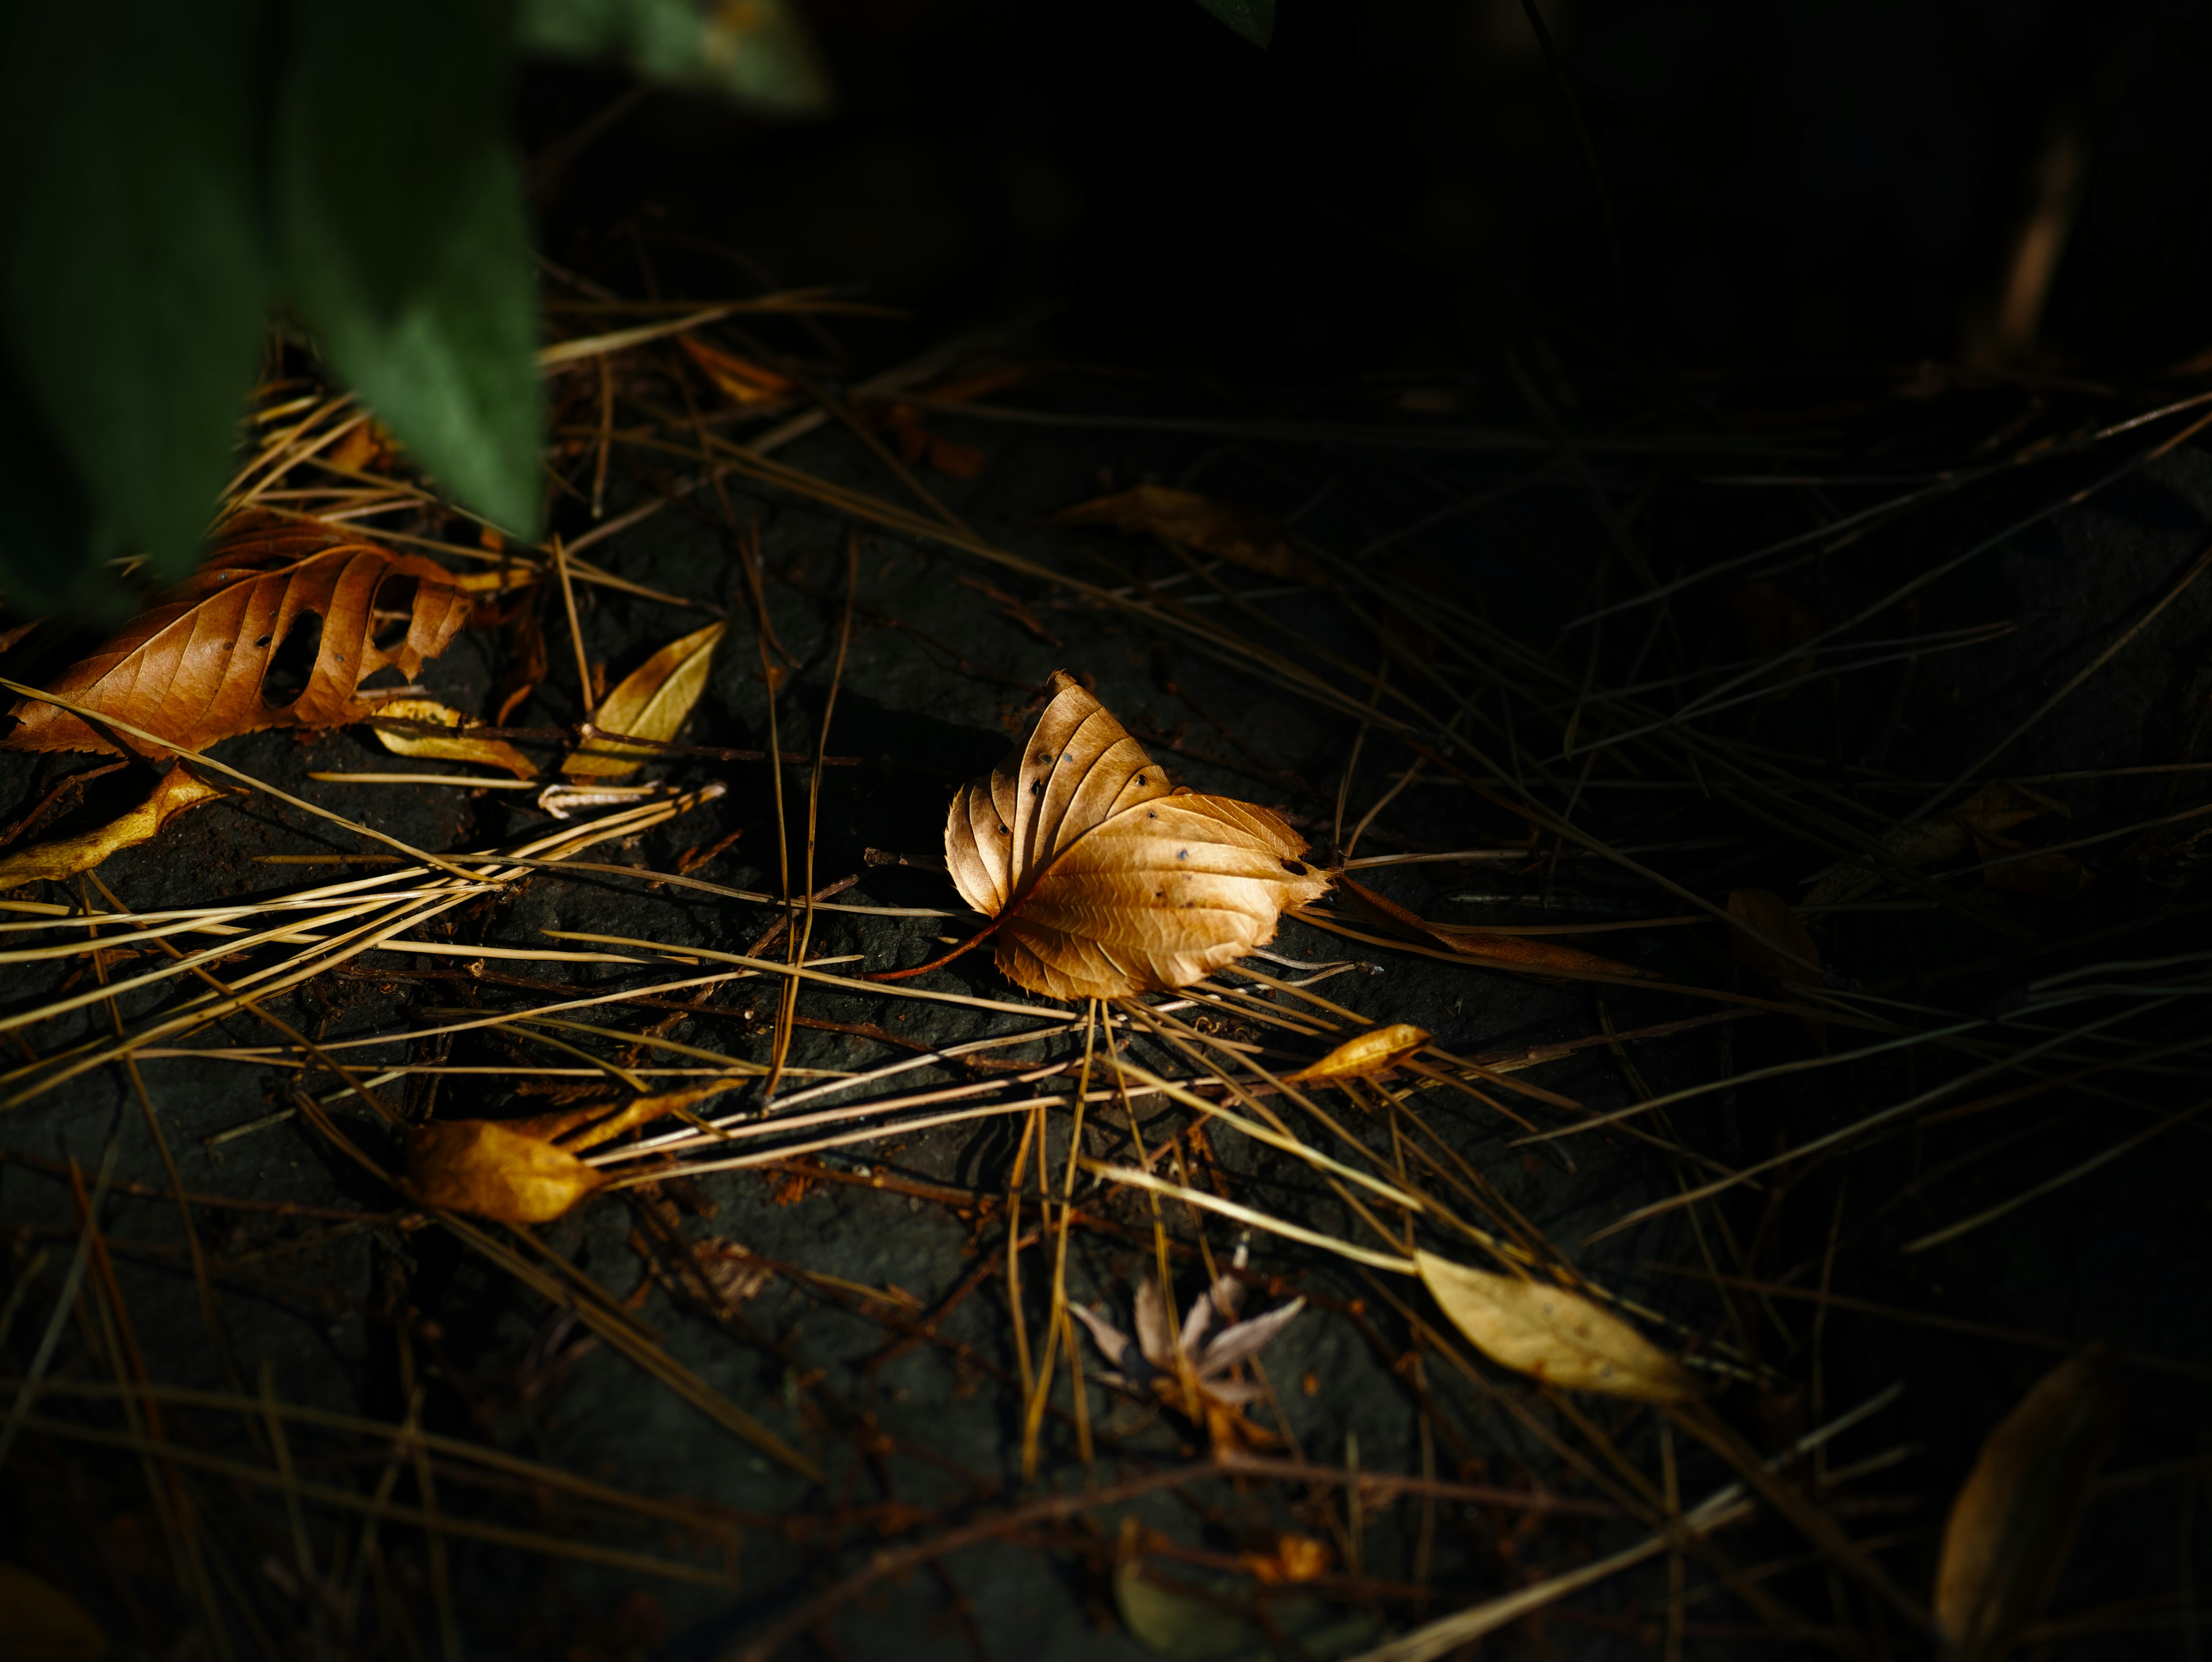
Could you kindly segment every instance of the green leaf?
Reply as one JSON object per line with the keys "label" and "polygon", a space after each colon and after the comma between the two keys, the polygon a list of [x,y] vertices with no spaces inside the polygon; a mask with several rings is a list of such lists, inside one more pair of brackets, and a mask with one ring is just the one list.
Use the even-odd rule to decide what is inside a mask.
{"label": "green leaf", "polygon": [[272,161],[279,201],[310,198],[325,205],[318,233],[332,240],[332,253],[352,265],[362,298],[385,319],[396,315],[427,273],[464,200],[467,158],[498,141],[504,124],[513,25],[505,0],[299,0],[295,6]]}
{"label": "green leaf", "polygon": [[[0,26],[0,94],[9,172],[0,215],[6,330],[26,393],[82,489],[91,529],[90,556],[143,552],[162,577],[188,571],[233,464],[239,423],[254,380],[270,282],[265,233],[258,210],[254,143],[259,9],[252,0],[70,0],[69,4],[9,6]],[[18,550],[33,524],[65,535],[67,490],[32,478],[6,533]],[[50,593],[64,586],[52,569],[30,579]]]}
{"label": "green leaf", "polygon": [[574,58],[619,58],[647,79],[718,93],[766,115],[793,117],[825,115],[835,103],[829,77],[791,0],[520,0],[518,39],[526,50]]}
{"label": "green leaf", "polygon": [[323,358],[454,498],[518,538],[535,541],[539,530],[542,393],[535,362],[534,286],[519,162],[501,142],[452,160],[457,177],[457,212],[433,249],[426,271],[392,316],[382,314],[331,224],[348,207],[304,192],[279,199],[279,222],[292,295]]}
{"label": "green leaf", "polygon": [[1265,49],[1270,43],[1275,22],[1275,0],[1198,0],[1198,3],[1215,18],[1254,45]]}
{"label": "green leaf", "polygon": [[1163,1586],[1146,1577],[1141,1559],[1127,1558],[1116,1566],[1113,1583],[1117,1612],[1126,1630],[1148,1650],[1177,1662],[1218,1662],[1237,1653],[1261,1639],[1255,1625],[1211,1603]]}

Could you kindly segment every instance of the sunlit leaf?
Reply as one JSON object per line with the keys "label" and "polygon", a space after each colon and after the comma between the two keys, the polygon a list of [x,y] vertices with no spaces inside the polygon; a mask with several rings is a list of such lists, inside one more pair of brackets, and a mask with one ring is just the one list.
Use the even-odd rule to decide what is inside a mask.
{"label": "sunlit leaf", "polygon": [[1264,807],[1176,788],[1121,725],[1073,676],[1060,671],[1051,679],[1054,693],[1024,744],[952,798],[945,833],[948,870],[963,900],[997,919],[997,965],[1017,984],[1055,998],[1109,997],[1185,985],[1273,939],[1281,910],[1316,898],[1329,887],[1327,874],[1301,859],[1307,843],[1278,816]]}
{"label": "sunlit leaf", "polygon": [[[0,27],[0,123],[13,176],[1,206],[8,343],[31,398],[89,500],[94,557],[144,552],[168,579],[189,570],[229,471],[234,435],[254,376],[271,280],[259,210],[253,74],[264,9],[250,0],[211,0],[189,7],[157,0],[115,0],[115,3],[10,6]],[[9,585],[15,594],[57,594],[68,579],[10,535]],[[10,519],[52,520],[60,482],[25,478]],[[80,547],[64,548],[70,564],[86,557]]]}
{"label": "sunlit leaf", "polygon": [[15,1662],[100,1662],[112,1649],[107,1635],[76,1600],[46,1580],[20,1566],[0,1562],[0,1635],[5,1635],[6,1654]]}
{"label": "sunlit leaf", "polygon": [[173,819],[187,810],[225,794],[194,776],[186,766],[178,765],[163,776],[141,804],[104,825],[76,836],[40,843],[0,856],[0,889],[11,888],[38,880],[58,880],[94,868],[115,852],[149,841]]}
{"label": "sunlit leaf", "polygon": [[1127,533],[1149,534],[1279,581],[1328,587],[1329,575],[1317,562],[1291,547],[1286,526],[1267,515],[1186,490],[1158,485],[1145,484],[1069,508],[1054,517],[1064,524],[1107,524]]}
{"label": "sunlit leaf", "polygon": [[1419,1275],[1440,1306],[1464,1336],[1493,1361],[1561,1387],[1656,1403],[1681,1402],[1701,1394],[1695,1379],[1625,1321],[1580,1295],[1540,1282],[1480,1271],[1422,1251],[1415,1254]]}
{"label": "sunlit leaf", "polygon": [[787,0],[521,0],[517,15],[520,43],[526,49],[563,57],[621,58],[646,78],[720,94],[764,114],[791,117],[827,114],[834,101],[828,76],[797,10]]}
{"label": "sunlit leaf", "polygon": [[1431,1041],[1430,1033],[1411,1024],[1396,1023],[1368,1030],[1340,1044],[1319,1060],[1285,1076],[1291,1082],[1321,1082],[1347,1078],[1365,1078],[1389,1069]]}
{"label": "sunlit leaf", "polygon": [[404,756],[449,760],[504,768],[521,777],[533,776],[537,770],[528,758],[503,740],[468,736],[465,729],[477,723],[462,713],[430,699],[405,699],[386,702],[376,708],[379,717],[435,723],[454,729],[453,737],[394,731],[380,727],[374,730],[385,748]]}
{"label": "sunlit leaf", "polygon": [[[174,746],[196,750],[236,734],[277,727],[327,727],[354,721],[368,712],[357,696],[362,679],[389,666],[410,677],[445,649],[469,615],[470,601],[450,586],[445,569],[422,557],[394,553],[340,527],[310,522],[241,518],[223,534],[202,569],[156,606],[133,620],[97,652],[69,668],[46,689],[102,715],[139,727]],[[19,722],[0,749],[112,751],[116,747],[84,720],[44,702],[25,699],[12,707]],[[295,653],[299,685],[281,686],[269,678],[272,664],[283,667]],[[403,612],[404,631],[374,618],[379,601]]]}
{"label": "sunlit leaf", "polygon": [[[665,645],[610,691],[597,710],[592,725],[602,731],[665,743],[673,741],[705,688],[714,650],[726,630],[719,621]],[[608,777],[628,774],[659,754],[656,751],[594,737],[562,762],[563,771],[572,776]]]}
{"label": "sunlit leaf", "polygon": [[1936,1625],[1962,1662],[1995,1659],[2041,1612],[2068,1555],[2087,1492],[2118,1434],[2124,1403],[2108,1377],[2108,1356],[2094,1346],[2059,1365],[2039,1381],[1988,1437],[1972,1470],[1954,1501],[1944,1533],[1935,1594]]}

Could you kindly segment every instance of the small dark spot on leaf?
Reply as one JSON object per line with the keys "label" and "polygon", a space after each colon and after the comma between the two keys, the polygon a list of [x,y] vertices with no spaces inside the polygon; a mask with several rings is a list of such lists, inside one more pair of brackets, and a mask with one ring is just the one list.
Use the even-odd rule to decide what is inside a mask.
{"label": "small dark spot on leaf", "polygon": [[1188,856],[1188,849],[1178,850],[1177,860],[1187,860]]}

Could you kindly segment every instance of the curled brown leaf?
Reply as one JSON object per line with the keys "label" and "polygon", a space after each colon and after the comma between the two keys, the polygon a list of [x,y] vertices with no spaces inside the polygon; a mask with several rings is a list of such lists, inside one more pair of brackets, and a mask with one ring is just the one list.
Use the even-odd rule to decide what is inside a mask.
{"label": "curled brown leaf", "polygon": [[998,967],[1018,984],[1054,998],[1109,997],[1183,986],[1273,939],[1282,910],[1316,898],[1329,886],[1328,875],[1303,860],[1306,842],[1275,813],[1257,806],[1178,788],[1110,714],[1066,671],[1052,678],[1053,696],[1026,741],[990,772],[955,793],[945,832],[948,870],[963,900],[996,922]]}
{"label": "curled brown leaf", "polygon": [[2068,1554],[2087,1492],[2118,1434],[2124,1402],[2110,1379],[2108,1354],[2094,1345],[2046,1373],[1991,1433],[1954,1503],[1945,1528],[1935,1592],[1936,1623],[1962,1662],[1987,1662],[2002,1653],[2043,1609]]}
{"label": "curled brown leaf", "polygon": [[[420,557],[394,553],[340,526],[254,514],[234,520],[196,574],[94,654],[68,669],[50,690],[99,715],[129,722],[178,748],[197,750],[239,734],[280,727],[326,727],[353,721],[369,711],[357,692],[363,679],[390,666],[410,678],[445,648],[468,618],[471,604],[444,567]],[[0,746],[22,751],[116,750],[109,736],[80,717],[40,700],[21,699],[11,708],[19,722]],[[312,661],[297,693],[269,683],[270,667],[295,642],[313,642]],[[133,747],[166,757],[170,750],[133,740]]]}

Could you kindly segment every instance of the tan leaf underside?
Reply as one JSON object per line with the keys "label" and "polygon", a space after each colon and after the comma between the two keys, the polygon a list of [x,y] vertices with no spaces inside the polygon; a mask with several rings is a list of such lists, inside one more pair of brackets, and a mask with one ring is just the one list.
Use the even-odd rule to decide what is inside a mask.
{"label": "tan leaf underside", "polygon": [[1578,1294],[1549,1284],[1482,1271],[1422,1251],[1415,1255],[1420,1275],[1440,1306],[1465,1336],[1494,1361],[1565,1388],[1657,1403],[1681,1402],[1699,1395],[1696,1380],[1629,1324]]}

